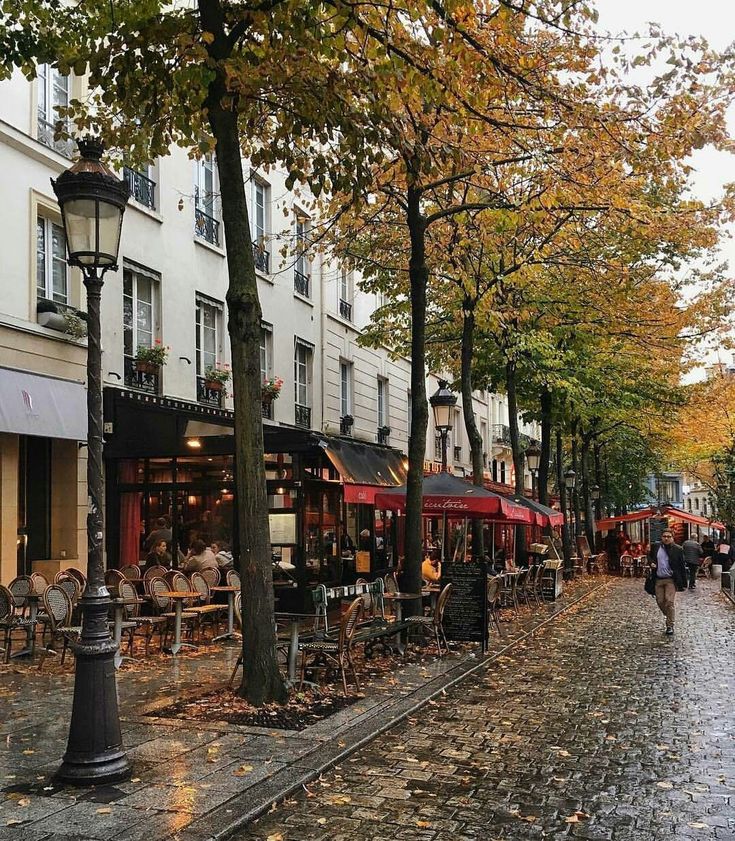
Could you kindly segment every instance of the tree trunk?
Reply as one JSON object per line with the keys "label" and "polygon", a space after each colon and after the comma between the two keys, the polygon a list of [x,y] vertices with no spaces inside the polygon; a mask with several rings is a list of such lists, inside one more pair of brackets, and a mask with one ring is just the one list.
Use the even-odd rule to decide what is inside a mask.
{"label": "tree trunk", "polygon": [[[228,325],[232,355],[232,378],[235,409],[235,485],[238,502],[238,530],[242,584],[243,678],[239,692],[251,703],[258,706],[271,701],[284,702],[287,695],[276,657],[273,583],[262,429],[260,356],[261,314],[250,232],[236,110],[224,106],[227,91],[220,64],[208,89],[207,106],[210,125],[215,140],[226,245],[229,284],[227,294],[229,317]],[[214,34],[214,42],[209,46],[210,56],[219,62],[228,56],[231,49],[225,32],[223,11],[219,0],[198,0],[203,29]]]}
{"label": "tree trunk", "polygon": [[573,573],[572,550],[569,529],[569,521],[567,509],[567,493],[564,478],[563,445],[561,426],[556,429],[556,469],[557,485],[559,490],[560,504],[561,509],[564,516],[564,522],[562,528],[562,540],[565,572],[564,575],[565,579],[572,579]]}
{"label": "tree trunk", "polygon": [[572,544],[575,554],[577,550],[576,543],[576,539],[580,532],[579,494],[580,480],[580,473],[578,455],[578,449],[577,432],[578,422],[574,419],[571,424],[571,449],[572,469],[575,473],[576,479],[574,487],[571,492],[571,496],[573,519]]}
{"label": "tree trunk", "polygon": [[589,480],[589,469],[590,447],[592,439],[591,434],[583,434],[582,439],[581,456],[582,484],[582,500],[585,519],[584,529],[591,552],[595,544],[594,539],[594,513],[592,509],[591,484]]}
{"label": "tree trunk", "polygon": [[[506,390],[508,402],[509,428],[515,475],[515,489],[517,494],[523,496],[525,491],[524,484],[524,452],[521,447],[518,420],[518,410],[516,386],[516,367],[514,362],[508,361],[506,365]],[[526,529],[524,525],[516,526],[516,557],[518,562],[525,565],[527,560],[526,553]]]}
{"label": "tree trunk", "polygon": [[[407,592],[419,593],[421,589],[422,537],[422,497],[428,411],[425,376],[425,332],[428,273],[425,256],[425,221],[421,213],[421,190],[410,184],[407,191],[407,225],[409,230],[411,247],[409,266],[411,317],[411,430],[406,502],[405,547],[402,586]],[[418,172],[412,172],[413,163],[408,163],[409,176],[417,177]]]}
{"label": "tree trunk", "polygon": [[[484,487],[483,440],[477,426],[473,405],[472,365],[474,350],[475,322],[474,301],[467,296],[463,304],[463,325],[461,355],[461,386],[464,422],[470,446],[473,475],[473,485]],[[472,560],[483,560],[484,553],[482,519],[472,518]]]}
{"label": "tree trunk", "polygon": [[549,495],[548,490],[551,453],[552,416],[553,396],[550,390],[544,388],[540,396],[541,422],[541,454],[538,473],[538,501],[544,505],[549,505]]}

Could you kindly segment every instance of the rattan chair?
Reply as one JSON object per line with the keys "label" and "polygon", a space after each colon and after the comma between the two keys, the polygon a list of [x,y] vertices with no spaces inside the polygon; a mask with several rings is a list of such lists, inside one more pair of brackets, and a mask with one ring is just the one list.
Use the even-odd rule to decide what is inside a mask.
{"label": "rattan chair", "polygon": [[623,554],[620,558],[620,562],[621,576],[624,577],[627,573],[631,578],[635,576],[634,575],[634,560],[632,556],[628,554]]}
{"label": "rattan chair", "polygon": [[127,580],[119,570],[115,569],[108,569],[105,573],[105,584],[109,591],[111,596],[116,597],[119,595],[119,588],[121,583]]}
{"label": "rattan chair", "polygon": [[182,572],[174,570],[170,578],[171,588],[174,591],[178,591],[183,592],[193,590],[190,579]]}
{"label": "rattan chair", "polygon": [[[200,594],[201,600],[199,604],[193,606],[187,607],[187,611],[198,614],[199,618],[199,634],[201,639],[204,621],[208,619],[214,630],[218,626],[219,620],[223,613],[227,611],[227,606],[220,604],[211,604],[211,598],[210,585],[203,573],[195,572],[191,574],[191,581],[192,589]],[[216,631],[212,635],[216,635]]]}
{"label": "rattan chair", "polygon": [[[165,646],[168,634],[173,626],[175,619],[175,612],[170,598],[160,594],[171,590],[171,586],[164,578],[154,577],[149,581],[149,590],[153,606],[159,616],[166,618],[167,622],[164,631],[164,638],[163,645]],[[199,620],[198,615],[186,609],[182,612],[182,628],[189,633],[190,638],[193,638],[193,631]]]}
{"label": "rattan chair", "polygon": [[13,634],[20,631],[27,640],[29,635],[35,632],[36,621],[17,614],[15,607],[16,597],[7,586],[0,585],[0,630],[3,636],[3,648],[5,664],[9,662],[12,652]]}
{"label": "rattan chair", "polygon": [[203,569],[200,574],[206,579],[210,587],[218,586],[220,582],[221,578],[221,574],[219,569],[211,568]]}
{"label": "rattan chair", "polygon": [[50,653],[57,653],[53,646],[56,641],[63,641],[61,662],[63,665],[70,638],[78,637],[81,632],[81,626],[71,626],[73,606],[67,591],[61,584],[49,585],[43,595],[44,615],[48,620],[51,639],[44,649],[39,664],[39,672],[42,667],[46,657]]}
{"label": "rattan chair", "polygon": [[48,587],[50,582],[48,580],[42,573],[35,572],[30,575],[34,587],[34,591],[40,595]]}
{"label": "rattan chair", "polygon": [[14,612],[18,615],[24,615],[28,606],[27,596],[31,593],[35,592],[33,581],[31,577],[26,575],[21,575],[13,579],[8,586],[13,598]]}
{"label": "rattan chair", "polygon": [[494,625],[499,634],[502,638],[502,633],[498,614],[502,581],[500,576],[495,576],[488,581],[487,590],[487,599],[488,605],[489,629]]}
{"label": "rattan chair", "polygon": [[165,631],[169,621],[167,617],[163,615],[141,616],[140,612],[142,600],[139,599],[135,586],[127,580],[123,580],[119,586],[119,594],[121,598],[133,602],[125,606],[125,616],[134,626],[130,638],[129,652],[132,654],[133,643],[135,631],[140,629],[144,632],[145,640],[145,654],[148,655],[151,640],[154,634],[158,631],[161,651],[163,647]]}
{"label": "rattan chair", "polygon": [[227,586],[238,587],[238,589],[241,585],[241,578],[239,573],[236,570],[232,569],[226,573],[226,580]]}
{"label": "rattan chair", "polygon": [[86,586],[87,579],[83,572],[76,568],[71,567],[64,570],[67,574],[76,579],[79,585],[80,592],[83,592]]}
{"label": "rattan chair", "polygon": [[[345,696],[348,696],[347,677],[347,671],[351,671],[356,689],[359,691],[359,681],[352,655],[354,637],[363,608],[362,598],[356,598],[350,605],[347,611],[340,620],[338,640],[315,640],[301,643],[299,647],[301,652],[301,667],[300,686],[303,687],[306,671],[322,672],[335,671],[341,676]],[[308,662],[309,657],[313,658],[312,663]]]}
{"label": "rattan chair", "polygon": [[442,589],[437,600],[436,606],[431,616],[411,616],[406,619],[408,626],[408,635],[409,641],[413,628],[420,628],[425,635],[433,637],[437,647],[438,656],[442,657],[442,642],[448,653],[448,646],[443,626],[443,617],[447,602],[451,596],[453,585],[449,582]]}
{"label": "rattan chair", "polygon": [[502,574],[502,583],[500,596],[502,608],[512,608],[514,617],[518,615],[517,574]]}
{"label": "rattan chair", "polygon": [[528,568],[522,568],[519,572],[516,578],[516,592],[519,604],[521,599],[527,607],[529,604],[529,596],[527,586],[530,569]]}
{"label": "rattan chair", "polygon": [[127,564],[120,568],[121,573],[129,580],[137,580],[141,578],[141,572],[140,567],[136,564]]}
{"label": "rattan chair", "polygon": [[168,568],[162,565],[155,565],[146,569],[143,575],[143,580],[145,584],[146,591],[147,590],[149,581],[154,577],[165,577],[169,571]]}

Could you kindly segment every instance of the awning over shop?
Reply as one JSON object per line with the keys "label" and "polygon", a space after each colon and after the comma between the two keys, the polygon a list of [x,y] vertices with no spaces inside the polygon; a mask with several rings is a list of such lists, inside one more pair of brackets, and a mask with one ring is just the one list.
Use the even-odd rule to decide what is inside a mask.
{"label": "awning over shop", "polygon": [[510,497],[515,504],[523,506],[530,510],[535,518],[535,524],[542,527],[551,526],[559,526],[563,524],[564,520],[564,516],[562,512],[555,510],[535,501],[519,495],[514,495]]}
{"label": "awning over shop", "polygon": [[601,531],[613,529],[619,524],[624,523],[637,522],[649,519],[657,514],[656,510],[650,506],[644,509],[615,517],[601,519],[596,522],[596,528]]}
{"label": "awning over shop", "polygon": [[86,389],[84,384],[0,367],[0,431],[24,435],[81,441],[87,441]]}
{"label": "awning over shop", "polygon": [[376,493],[382,489],[400,485],[407,480],[407,459],[403,453],[393,448],[373,445],[357,441],[347,441],[341,438],[329,436],[321,436],[320,445],[324,447],[325,454],[339,473],[344,483],[344,496],[347,503],[374,504]]}
{"label": "awning over shop", "polygon": [[711,527],[717,529],[725,529],[724,524],[715,521],[711,521],[698,515],[671,506],[667,506],[662,513],[666,516],[681,520],[688,523],[703,527]]}

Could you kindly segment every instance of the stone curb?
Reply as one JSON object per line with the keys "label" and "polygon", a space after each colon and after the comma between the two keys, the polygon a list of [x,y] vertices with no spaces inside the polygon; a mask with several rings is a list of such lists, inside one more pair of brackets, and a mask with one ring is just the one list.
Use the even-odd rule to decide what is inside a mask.
{"label": "stone curb", "polygon": [[168,837],[180,841],[224,841],[272,808],[276,804],[295,793],[346,758],[419,710],[425,705],[471,675],[488,668],[495,660],[593,594],[606,586],[608,582],[602,581],[529,630],[522,633],[504,646],[476,662],[469,656],[442,675],[435,677],[408,695],[386,706],[382,705],[376,713],[360,721],[355,727],[318,747],[289,766],[281,769],[262,783],[258,783],[198,818],[181,831]]}

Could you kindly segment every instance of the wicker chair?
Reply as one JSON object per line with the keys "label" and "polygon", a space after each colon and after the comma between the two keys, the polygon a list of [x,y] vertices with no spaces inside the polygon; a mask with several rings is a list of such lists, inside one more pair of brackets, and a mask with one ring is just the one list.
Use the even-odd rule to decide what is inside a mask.
{"label": "wicker chair", "polygon": [[516,578],[516,592],[519,604],[521,600],[522,600],[526,606],[529,606],[528,581],[530,570],[529,568],[522,568],[519,572]]}
{"label": "wicker chair", "polygon": [[[171,585],[163,578],[155,577],[150,579],[149,590],[153,606],[159,616],[164,617],[167,621],[164,632],[164,647],[169,632],[173,626],[175,618],[175,612],[170,598],[159,594],[171,590]],[[182,627],[188,631],[191,639],[193,636],[193,630],[199,620],[199,616],[186,609],[182,612]]]}
{"label": "wicker chair", "polygon": [[514,616],[518,616],[517,574],[502,574],[502,584],[500,596],[501,600],[501,606],[504,608],[512,608]]}
{"label": "wicker chair", "polygon": [[221,578],[221,572],[217,569],[212,568],[208,568],[199,572],[207,581],[210,587],[214,587],[219,585]]}
{"label": "wicker chair", "polygon": [[119,570],[115,569],[108,569],[105,573],[105,584],[110,592],[111,596],[115,597],[119,595],[120,584],[127,580]]}
{"label": "wicker chair", "polygon": [[[336,670],[341,677],[345,696],[348,696],[347,677],[347,670],[351,671],[356,689],[359,691],[359,680],[352,656],[353,640],[363,608],[362,598],[355,598],[340,621],[338,640],[314,640],[300,644],[301,656],[301,667],[300,686],[303,687],[307,669],[313,671],[325,671]],[[306,662],[310,656],[314,658],[311,663]]]}
{"label": "wicker chair", "polygon": [[143,581],[144,581],[146,590],[147,590],[149,581],[154,577],[165,577],[169,571],[167,567],[160,565],[155,565],[146,569],[143,575]]}
{"label": "wicker chair", "polygon": [[46,657],[50,653],[57,653],[53,647],[55,642],[59,640],[63,641],[61,662],[63,665],[70,637],[77,637],[81,632],[81,626],[71,626],[73,606],[67,591],[61,584],[49,585],[43,595],[44,615],[48,620],[51,639],[44,649],[39,664],[39,672],[42,667]]}
{"label": "wicker chair", "polygon": [[623,577],[627,574],[632,578],[634,575],[634,560],[632,556],[628,554],[623,554],[620,558],[620,562],[621,576]]}
{"label": "wicker chair", "polygon": [[211,603],[211,597],[210,586],[207,579],[203,573],[195,572],[191,576],[191,581],[192,589],[200,594],[201,598],[201,603],[195,606],[187,607],[187,612],[195,613],[199,615],[199,633],[201,639],[201,635],[205,619],[209,619],[216,636],[216,628],[222,615],[227,609],[226,605]]}
{"label": "wicker chair", "polygon": [[448,645],[443,627],[443,617],[447,602],[451,596],[453,585],[449,583],[444,586],[439,595],[433,615],[429,616],[411,616],[407,618],[409,639],[413,629],[417,627],[426,635],[434,638],[437,646],[438,657],[442,657],[442,642],[448,653]]}
{"label": "wicker chair", "polygon": [[710,578],[711,576],[712,557],[708,556],[703,559],[703,560],[697,571],[697,577]]}
{"label": "wicker chair", "polygon": [[37,572],[33,572],[30,576],[33,582],[34,591],[40,595],[48,587],[50,582],[48,580],[43,574]]}
{"label": "wicker chair", "polygon": [[20,631],[26,639],[35,631],[36,621],[16,614],[15,606],[16,597],[7,586],[0,585],[0,631],[3,635],[3,649],[5,664],[10,660],[14,632]]}
{"label": "wicker chair", "polygon": [[120,568],[121,573],[129,580],[137,580],[141,578],[141,573],[140,566],[136,564],[128,564]]}
{"label": "wicker chair", "polygon": [[151,640],[156,631],[159,632],[160,650],[163,646],[165,632],[169,619],[162,615],[146,616],[140,616],[140,601],[135,586],[128,580],[124,579],[119,586],[119,594],[121,598],[135,602],[125,606],[125,614],[127,619],[135,625],[130,636],[129,652],[132,653],[133,641],[135,631],[139,629],[143,630],[145,637],[145,654],[148,655]]}
{"label": "wicker chair", "polygon": [[8,586],[13,598],[14,612],[20,615],[24,615],[28,606],[27,597],[29,594],[35,592],[32,577],[23,575],[15,578],[10,582]]}
{"label": "wicker chair", "polygon": [[489,625],[489,630],[494,625],[499,634],[502,638],[502,633],[498,614],[502,581],[500,576],[495,576],[488,581],[487,590],[487,594]]}
{"label": "wicker chair", "polygon": [[174,571],[170,578],[171,589],[175,591],[181,591],[179,592],[190,591],[193,589],[189,578],[183,573],[179,571]]}
{"label": "wicker chair", "polygon": [[241,585],[241,578],[239,573],[236,570],[232,569],[226,573],[226,580],[227,586],[238,587],[238,589]]}
{"label": "wicker chair", "polygon": [[86,577],[82,571],[73,567],[63,570],[72,577],[76,579],[79,585],[80,592],[83,592],[87,581]]}

